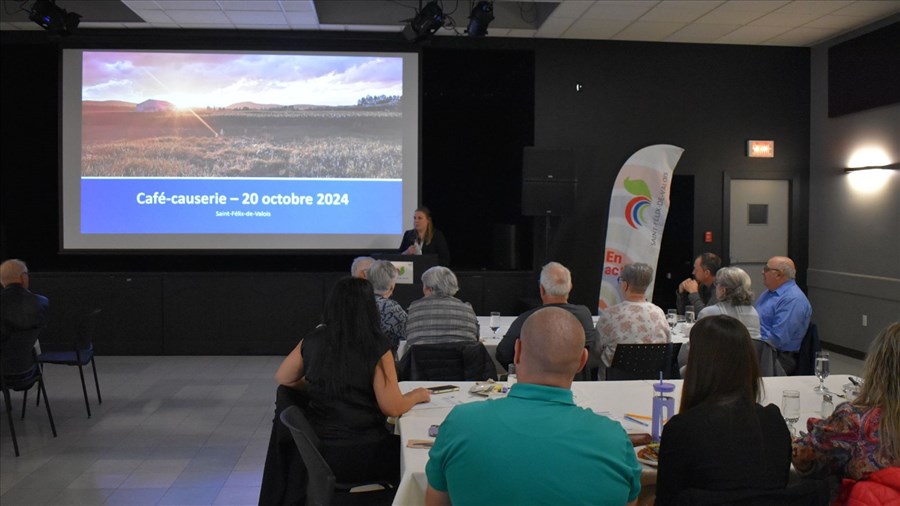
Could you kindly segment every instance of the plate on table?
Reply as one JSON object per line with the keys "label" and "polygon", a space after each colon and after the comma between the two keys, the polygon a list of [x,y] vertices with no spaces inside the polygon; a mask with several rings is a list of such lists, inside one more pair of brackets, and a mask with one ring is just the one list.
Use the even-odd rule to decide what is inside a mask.
{"label": "plate on table", "polygon": [[637,459],[640,463],[654,467],[658,467],[658,455],[659,443],[652,443],[647,445],[636,447],[635,448]]}

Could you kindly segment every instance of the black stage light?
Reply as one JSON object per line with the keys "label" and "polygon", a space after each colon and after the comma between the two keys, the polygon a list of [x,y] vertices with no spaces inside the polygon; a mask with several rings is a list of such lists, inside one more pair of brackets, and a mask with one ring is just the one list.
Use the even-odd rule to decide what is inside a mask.
{"label": "black stage light", "polygon": [[407,40],[416,41],[428,38],[444,25],[445,18],[442,10],[435,0],[432,0],[417,12],[416,16],[404,27],[403,33]]}
{"label": "black stage light", "polygon": [[29,19],[50,32],[59,33],[65,35],[72,33],[76,29],[80,22],[81,15],[73,12],[71,13],[57,6],[55,0],[35,0],[29,12]]}
{"label": "black stage light", "polygon": [[481,37],[487,35],[487,27],[494,18],[493,13],[493,2],[483,0],[478,2],[472,10],[469,17],[469,23],[467,28],[467,32],[470,37]]}

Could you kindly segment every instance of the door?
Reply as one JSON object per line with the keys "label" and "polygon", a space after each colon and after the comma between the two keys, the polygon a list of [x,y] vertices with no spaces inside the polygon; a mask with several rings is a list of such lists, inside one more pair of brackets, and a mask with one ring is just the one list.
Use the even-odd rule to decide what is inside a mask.
{"label": "door", "polygon": [[788,252],[790,180],[746,179],[732,179],[730,183],[729,244],[729,265],[742,268],[751,276],[754,292],[758,295],[764,288],[762,284],[761,271],[767,260],[773,256],[787,256]]}

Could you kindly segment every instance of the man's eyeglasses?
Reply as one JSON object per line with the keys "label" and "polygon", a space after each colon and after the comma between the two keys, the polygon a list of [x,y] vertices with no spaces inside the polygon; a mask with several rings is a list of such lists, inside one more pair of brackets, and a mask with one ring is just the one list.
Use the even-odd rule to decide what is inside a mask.
{"label": "man's eyeglasses", "polygon": [[781,269],[771,268],[766,265],[766,266],[763,267],[763,273],[767,273],[771,271],[774,271],[781,272]]}

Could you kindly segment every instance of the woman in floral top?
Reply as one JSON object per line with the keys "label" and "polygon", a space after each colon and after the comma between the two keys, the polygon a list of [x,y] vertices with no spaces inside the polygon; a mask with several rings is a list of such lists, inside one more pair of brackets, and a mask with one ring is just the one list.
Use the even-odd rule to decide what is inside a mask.
{"label": "woman in floral top", "polygon": [[[646,290],[653,281],[653,268],[644,263],[633,263],[624,267],[619,278],[619,287],[625,299],[602,312],[598,320],[596,327],[600,337],[599,345],[590,351],[595,360],[600,359],[604,367],[610,367],[618,344],[655,343],[665,343],[670,341],[670,330],[665,314],[661,308],[646,300]],[[602,369],[599,377],[603,377]]]}
{"label": "woman in floral top", "polygon": [[880,333],[872,343],[864,365],[864,382],[855,401],[840,404],[832,415],[823,420],[812,418],[807,422],[809,434],[794,442],[793,463],[799,473],[809,475],[824,475],[839,479],[865,480],[873,473],[888,467],[900,465],[900,321],[890,325]]}

